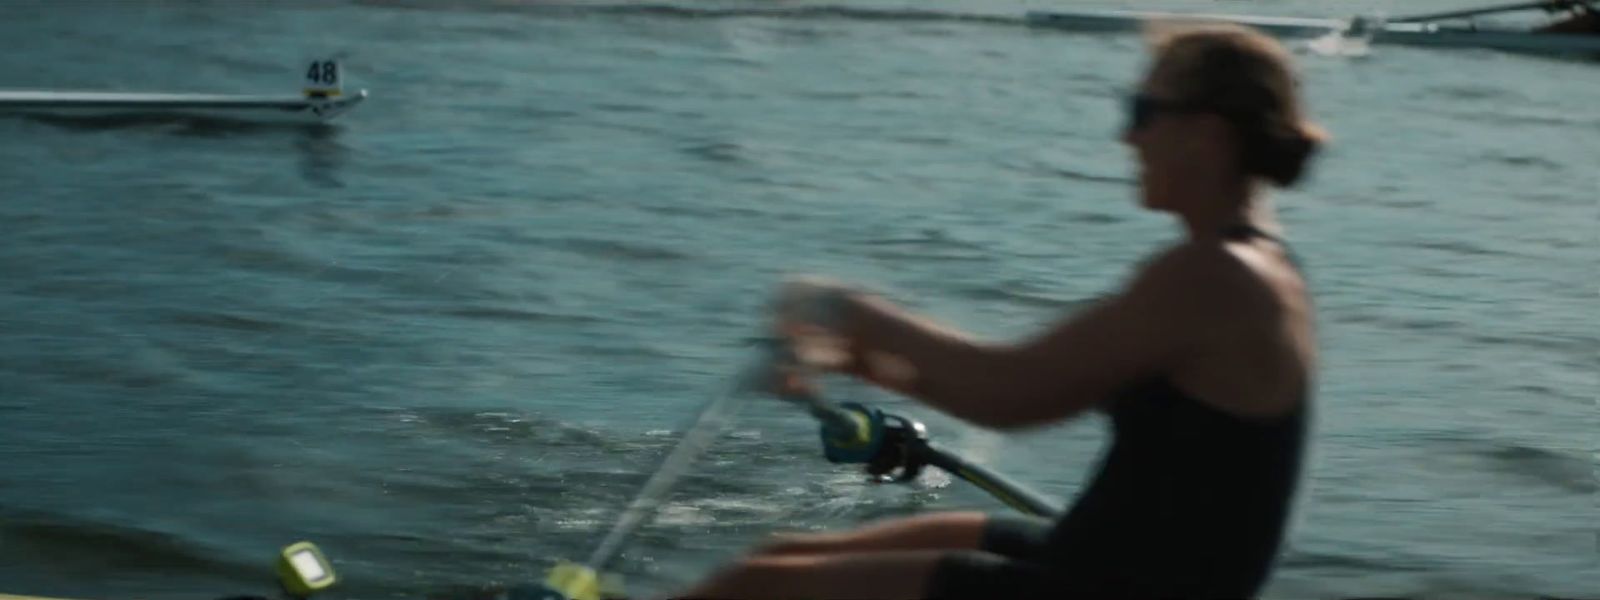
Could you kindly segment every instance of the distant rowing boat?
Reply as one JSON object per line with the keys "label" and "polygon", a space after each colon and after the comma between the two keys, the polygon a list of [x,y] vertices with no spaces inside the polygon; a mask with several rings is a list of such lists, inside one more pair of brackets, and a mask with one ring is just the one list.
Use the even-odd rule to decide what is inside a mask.
{"label": "distant rowing boat", "polygon": [[1342,19],[1213,14],[1192,14],[1109,10],[1059,11],[1030,11],[1025,17],[1032,26],[1084,32],[1136,32],[1148,21],[1222,22],[1246,25],[1280,37],[1293,38],[1313,38],[1335,33],[1370,28],[1370,43],[1377,44],[1455,48],[1478,48],[1527,53],[1600,57],[1600,35],[1483,28],[1471,23],[1457,25],[1437,21],[1541,7],[1550,2],[1536,2],[1503,7],[1445,13],[1430,19],[1419,17],[1386,20],[1360,18]]}
{"label": "distant rowing boat", "polygon": [[333,118],[351,109],[368,97],[365,89],[351,95],[332,98],[315,98],[296,96],[229,95],[209,94],[68,92],[64,91],[0,91],[0,112],[44,112],[64,116],[102,116],[118,114],[140,114],[171,113],[210,116],[248,117],[253,113],[264,116],[304,117],[308,120],[324,120]]}
{"label": "distant rowing boat", "polygon": [[333,59],[312,62],[306,74],[305,87],[300,95],[250,95],[39,90],[0,90],[0,113],[45,115],[67,117],[112,117],[126,115],[170,114],[188,116],[256,120],[286,120],[300,122],[319,122],[334,118],[361,104],[369,95],[364,89],[349,93],[342,91],[340,66]]}

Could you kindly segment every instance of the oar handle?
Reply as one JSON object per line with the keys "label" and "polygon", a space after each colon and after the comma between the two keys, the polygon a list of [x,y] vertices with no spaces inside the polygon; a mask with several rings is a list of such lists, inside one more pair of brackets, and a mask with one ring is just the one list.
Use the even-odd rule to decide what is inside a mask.
{"label": "oar handle", "polygon": [[804,406],[812,416],[818,420],[826,430],[838,437],[858,437],[866,433],[868,425],[859,417],[859,413],[828,402],[816,395],[808,392],[794,392],[780,396],[783,400]]}
{"label": "oar handle", "polygon": [[774,337],[764,337],[753,340],[763,351],[753,365],[740,375],[740,388],[747,391],[753,389],[776,393],[780,399],[803,407],[824,425],[825,435],[841,438],[861,438],[869,436],[871,424],[862,418],[862,411],[831,403],[814,392],[810,385],[793,385],[780,379],[788,377],[801,378],[814,378],[821,375],[821,370],[799,358],[790,344]]}

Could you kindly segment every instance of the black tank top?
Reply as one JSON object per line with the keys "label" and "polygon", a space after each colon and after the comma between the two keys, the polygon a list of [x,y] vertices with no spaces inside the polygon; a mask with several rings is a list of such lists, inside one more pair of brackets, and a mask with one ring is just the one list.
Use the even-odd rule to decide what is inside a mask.
{"label": "black tank top", "polygon": [[[1051,547],[1076,576],[1093,580],[1079,582],[1104,594],[1146,597],[1239,598],[1256,595],[1269,577],[1288,526],[1300,478],[1310,412],[1309,399],[1305,397],[1291,413],[1270,419],[1248,419],[1222,411],[1185,394],[1164,376],[1126,386],[1106,406],[1112,421],[1113,441],[1090,485],[1051,533]],[[1229,238],[1273,237],[1253,227],[1243,226],[1223,231]]]}

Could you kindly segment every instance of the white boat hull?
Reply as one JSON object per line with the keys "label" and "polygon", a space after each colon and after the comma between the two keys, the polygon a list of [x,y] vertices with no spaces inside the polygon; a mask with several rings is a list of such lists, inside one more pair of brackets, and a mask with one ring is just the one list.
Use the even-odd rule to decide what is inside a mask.
{"label": "white boat hull", "polygon": [[[1414,23],[1389,23],[1370,40],[1375,44],[1459,48],[1478,48],[1529,53],[1600,57],[1600,36],[1573,34],[1551,34]],[[1235,23],[1250,26],[1274,35],[1291,38],[1313,38],[1343,29],[1348,22],[1340,19],[1329,19],[1236,15],[1208,15],[1123,11],[1032,11],[1026,14],[1028,23],[1034,26],[1084,32],[1137,32],[1146,22],[1167,20]]]}

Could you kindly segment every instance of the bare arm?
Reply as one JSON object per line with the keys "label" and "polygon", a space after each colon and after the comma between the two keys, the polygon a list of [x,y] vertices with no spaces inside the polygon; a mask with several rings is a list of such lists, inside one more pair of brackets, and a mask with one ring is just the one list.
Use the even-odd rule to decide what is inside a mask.
{"label": "bare arm", "polygon": [[[1181,249],[1161,257],[1137,275],[1127,289],[1067,318],[1034,338],[1015,343],[987,343],[911,315],[879,298],[863,298],[853,303],[852,327],[858,373],[884,386],[915,397],[944,412],[979,425],[1003,429],[1038,425],[1073,416],[1103,401],[1119,388],[1143,375],[1171,371],[1197,343],[1203,315],[1217,307],[1218,291],[1231,287],[1209,276],[1224,266],[1217,250]],[[905,363],[904,369],[874,368],[876,363]]]}

